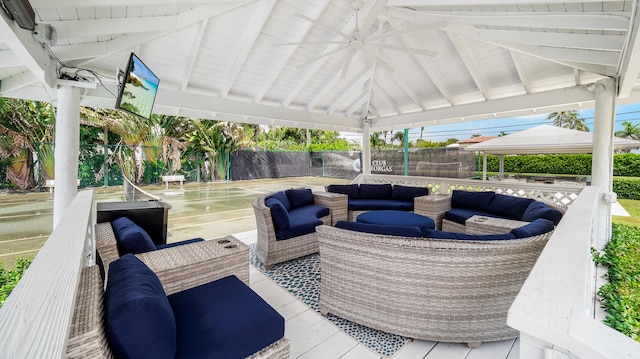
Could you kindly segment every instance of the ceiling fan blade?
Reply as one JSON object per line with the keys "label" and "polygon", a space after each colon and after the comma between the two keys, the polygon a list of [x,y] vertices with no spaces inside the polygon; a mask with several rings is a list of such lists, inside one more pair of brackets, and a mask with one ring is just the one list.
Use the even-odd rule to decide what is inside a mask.
{"label": "ceiling fan blade", "polygon": [[272,44],[274,46],[281,46],[298,45],[302,45],[311,44],[309,45],[318,44],[344,44],[344,42],[342,41],[302,41],[300,42],[276,43]]}
{"label": "ceiling fan blade", "polygon": [[332,51],[330,51],[322,55],[304,63],[299,66],[299,67],[303,67],[318,60],[336,53],[349,47],[349,45],[344,45]]}
{"label": "ceiling fan blade", "polygon": [[352,60],[356,52],[356,50],[352,48],[347,55],[341,74],[340,79],[344,79],[346,76]]}
{"label": "ceiling fan blade", "polygon": [[379,48],[404,52],[407,52],[425,56],[433,56],[437,55],[437,52],[426,50],[407,47],[396,46],[380,44],[375,45]]}
{"label": "ceiling fan blade", "polygon": [[444,27],[448,24],[445,22],[436,22],[430,24],[404,29],[399,30],[391,31],[381,34],[369,37],[367,41],[373,41],[382,39],[406,34],[420,31],[425,30]]}
{"label": "ceiling fan blade", "polygon": [[310,22],[315,26],[322,28],[330,32],[340,36],[348,40],[352,40],[352,37],[335,28],[316,20],[307,16],[300,14],[296,14],[295,16],[302,19]]}

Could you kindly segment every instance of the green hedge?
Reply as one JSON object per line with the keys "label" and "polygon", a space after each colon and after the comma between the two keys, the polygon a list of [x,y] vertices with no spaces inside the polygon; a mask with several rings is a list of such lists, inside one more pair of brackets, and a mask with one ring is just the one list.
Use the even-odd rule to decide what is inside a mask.
{"label": "green hedge", "polygon": [[[590,175],[592,158],[591,154],[559,154],[557,155],[527,155],[505,156],[505,167],[504,171],[510,173],[529,173],[552,174]],[[640,177],[640,154],[614,154],[614,176]],[[499,158],[490,154],[487,158],[487,171],[492,172],[499,172]]]}
{"label": "green hedge", "polygon": [[617,197],[621,199],[640,200],[640,178],[613,178],[613,190],[617,195]]}

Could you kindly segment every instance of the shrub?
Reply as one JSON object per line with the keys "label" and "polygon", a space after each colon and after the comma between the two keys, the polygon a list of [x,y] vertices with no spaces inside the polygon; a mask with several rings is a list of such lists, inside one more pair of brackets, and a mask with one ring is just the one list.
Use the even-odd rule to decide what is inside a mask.
{"label": "shrub", "polygon": [[614,224],[611,241],[605,247],[602,254],[594,253],[594,259],[597,264],[603,265],[608,268],[607,277],[609,282],[601,287],[597,293],[607,313],[604,323],[639,342],[640,340],[640,228],[636,227]]}
{"label": "shrub", "polygon": [[23,274],[27,269],[32,262],[33,258],[16,258],[16,264],[15,269],[10,270],[6,270],[0,262],[0,307],[3,305],[6,299],[11,293],[21,278]]}
{"label": "shrub", "polygon": [[[514,173],[566,174],[577,175],[591,175],[592,159],[591,154],[555,154],[553,155],[527,155],[505,156],[505,172]],[[640,177],[640,154],[614,154],[614,176],[625,176]],[[499,171],[499,160],[497,156],[489,155],[487,159],[487,170],[493,172]]]}
{"label": "shrub", "polygon": [[618,198],[623,199],[640,200],[640,178],[613,178],[613,191],[617,193]]}

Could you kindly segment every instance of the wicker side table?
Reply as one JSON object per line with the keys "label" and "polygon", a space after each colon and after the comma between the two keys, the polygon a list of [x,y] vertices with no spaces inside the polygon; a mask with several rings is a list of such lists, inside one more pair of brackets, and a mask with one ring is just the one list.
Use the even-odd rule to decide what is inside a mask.
{"label": "wicker side table", "polygon": [[343,194],[336,193],[330,192],[314,192],[314,198],[315,204],[322,206],[328,207],[331,212],[331,225],[335,226],[336,222],[340,220],[347,220],[348,214],[348,196]]}
{"label": "wicker side table", "polygon": [[414,198],[414,212],[432,218],[435,223],[435,229],[441,230],[442,226],[442,220],[444,217],[445,212],[451,209],[451,196],[442,194],[433,194],[431,195],[422,196]]}
{"label": "wicker side table", "polygon": [[506,219],[475,215],[465,221],[465,232],[468,234],[474,234],[478,235],[487,234],[504,234],[508,233],[513,229],[526,225],[528,222]]}

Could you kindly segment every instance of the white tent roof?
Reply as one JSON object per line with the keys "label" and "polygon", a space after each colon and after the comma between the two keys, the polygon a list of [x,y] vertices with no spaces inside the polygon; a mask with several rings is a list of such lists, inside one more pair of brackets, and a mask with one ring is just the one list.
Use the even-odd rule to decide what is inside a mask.
{"label": "white tent roof", "polygon": [[[493,154],[538,154],[561,153],[591,153],[593,148],[593,133],[569,129],[548,125],[540,125],[535,127],[466,147],[467,151],[478,151]],[[629,148],[640,147],[640,141],[625,139],[615,137],[614,142],[614,148]]]}

